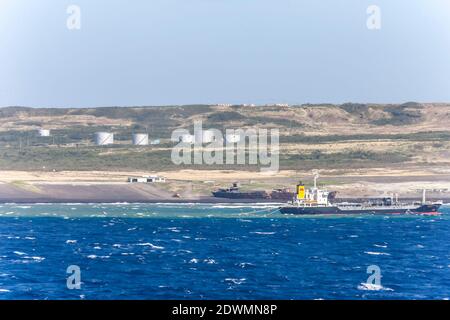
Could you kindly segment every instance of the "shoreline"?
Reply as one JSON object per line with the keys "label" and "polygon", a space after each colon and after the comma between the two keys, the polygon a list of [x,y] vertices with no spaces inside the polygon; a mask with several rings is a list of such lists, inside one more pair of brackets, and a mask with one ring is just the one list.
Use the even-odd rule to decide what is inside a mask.
{"label": "shoreline", "polygon": [[[136,201],[133,200],[129,201],[122,199],[87,199],[51,199],[47,198],[29,199],[0,199],[0,204],[5,205],[24,204],[28,205],[43,204],[264,204],[283,205],[289,202],[287,201],[275,201],[275,199],[230,199],[224,198],[204,197],[206,198],[178,199],[144,199]],[[334,203],[346,202],[361,203],[365,201],[378,199],[380,198],[337,198]],[[430,197],[426,200],[433,201],[443,201],[444,205],[450,202],[450,198],[440,198]],[[404,198],[398,199],[402,202],[414,202],[421,201],[421,198]]]}
{"label": "shoreline", "polygon": [[[275,199],[240,199],[218,198],[212,196],[212,191],[228,187],[235,181],[241,182],[241,191],[263,191],[270,192],[276,189],[288,188],[292,192],[300,179],[307,185],[311,185],[311,175],[307,172],[280,171],[276,176],[244,171],[201,171],[187,170],[183,171],[158,173],[167,178],[165,183],[126,183],[126,177],[143,175],[132,172],[62,172],[0,171],[0,203],[34,204],[39,203],[186,203],[285,203],[289,200]],[[422,189],[427,189],[427,199],[433,201],[441,200],[450,204],[450,168],[442,168],[438,171],[429,171],[410,168],[402,170],[384,169],[359,171],[351,171],[343,173],[331,171],[321,173],[319,183],[323,188],[337,192],[336,202],[362,202],[372,199],[379,199],[397,194],[401,202],[421,201],[422,197]],[[205,176],[211,177],[211,180],[205,180]]]}
{"label": "shoreline", "polygon": [[178,204],[249,204],[283,204],[283,202],[277,202],[270,199],[236,199],[216,198],[210,197],[212,198],[196,199],[150,199],[146,200],[132,201],[105,199],[88,200],[84,199],[34,199],[31,201],[28,199],[16,199],[14,200],[0,199],[0,204],[27,204],[31,205],[36,204]]}

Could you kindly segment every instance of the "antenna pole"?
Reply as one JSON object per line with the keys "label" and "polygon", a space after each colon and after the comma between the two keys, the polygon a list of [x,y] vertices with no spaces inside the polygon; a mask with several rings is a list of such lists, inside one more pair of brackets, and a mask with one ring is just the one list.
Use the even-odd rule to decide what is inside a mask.
{"label": "antenna pole", "polygon": [[314,188],[317,188],[317,180],[319,176],[319,173],[317,171],[313,171],[314,177]]}

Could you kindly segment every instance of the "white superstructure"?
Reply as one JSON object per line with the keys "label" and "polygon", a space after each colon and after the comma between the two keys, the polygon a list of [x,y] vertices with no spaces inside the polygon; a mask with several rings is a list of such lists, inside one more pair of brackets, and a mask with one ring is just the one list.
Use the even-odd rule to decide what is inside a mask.
{"label": "white superstructure", "polygon": [[297,190],[295,198],[293,202],[298,206],[329,206],[329,197],[330,191],[323,189],[319,189],[317,186],[317,180],[319,176],[318,172],[314,172],[314,187],[306,189],[304,185],[301,183],[297,185]]}

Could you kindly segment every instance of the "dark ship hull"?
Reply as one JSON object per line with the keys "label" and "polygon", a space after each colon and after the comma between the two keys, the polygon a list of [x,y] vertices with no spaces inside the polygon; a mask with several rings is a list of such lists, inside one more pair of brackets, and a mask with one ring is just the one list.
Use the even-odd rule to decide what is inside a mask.
{"label": "dark ship hull", "polygon": [[391,206],[365,207],[351,208],[353,207],[335,205],[335,206],[312,207],[302,206],[288,206],[280,208],[280,212],[284,214],[305,215],[311,215],[342,214],[382,214],[380,215],[389,214],[421,214],[436,215],[441,205],[439,204],[423,204],[425,205],[411,206],[407,206],[403,207],[399,206]]}
{"label": "dark ship hull", "polygon": [[273,191],[270,194],[270,199],[274,200],[275,201],[290,201],[295,197],[295,193],[287,190],[278,189]]}
{"label": "dark ship hull", "polygon": [[264,191],[241,192],[239,191],[224,191],[221,190],[213,192],[212,193],[214,197],[232,199],[267,199],[271,197]]}

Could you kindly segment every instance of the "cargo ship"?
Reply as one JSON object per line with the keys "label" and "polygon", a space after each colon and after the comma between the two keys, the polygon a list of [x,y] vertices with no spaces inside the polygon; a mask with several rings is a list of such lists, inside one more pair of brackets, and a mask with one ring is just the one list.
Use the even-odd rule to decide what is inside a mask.
{"label": "cargo ship", "polygon": [[231,187],[227,188],[222,188],[212,192],[212,193],[214,197],[232,199],[270,199],[270,195],[265,191],[252,191],[244,192],[240,191],[240,187],[238,183],[233,183]]}
{"label": "cargo ship", "polygon": [[293,199],[296,193],[287,188],[282,188],[280,189],[274,189],[270,194],[270,199],[275,200],[285,201],[289,201]]}
{"label": "cargo ship", "polygon": [[[232,199],[259,199],[272,200],[277,202],[292,201],[296,195],[296,193],[288,188],[282,188],[274,189],[270,192],[262,191],[252,191],[244,192],[240,191],[240,187],[238,183],[233,183],[231,187],[227,188],[222,188],[212,192],[214,197]],[[329,195],[330,200],[335,199],[336,192],[330,192]]]}
{"label": "cargo ship", "polygon": [[304,184],[300,182],[297,186],[296,190],[296,194],[293,200],[285,206],[278,208],[282,214],[305,215],[348,214],[411,214],[434,215],[440,214],[438,211],[443,201],[433,202],[426,202],[426,190],[423,191],[422,201],[409,203],[403,203],[393,197],[386,197],[380,200],[372,200],[361,203],[337,202],[332,203],[331,193],[326,190],[317,187],[317,181],[318,175],[314,175],[314,187],[306,189]]}

